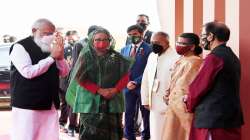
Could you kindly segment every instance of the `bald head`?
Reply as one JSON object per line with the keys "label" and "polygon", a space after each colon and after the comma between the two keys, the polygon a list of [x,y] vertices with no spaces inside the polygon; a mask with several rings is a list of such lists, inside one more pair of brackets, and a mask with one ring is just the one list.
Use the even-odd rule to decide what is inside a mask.
{"label": "bald head", "polygon": [[154,33],[151,39],[151,44],[155,44],[160,45],[163,47],[163,51],[167,50],[168,47],[169,49],[169,35],[166,33],[161,31],[159,32]]}
{"label": "bald head", "polygon": [[167,33],[160,31],[155,33],[152,35],[160,38],[168,43],[169,41],[169,35]]}
{"label": "bald head", "polygon": [[223,42],[227,42],[229,40],[230,36],[230,30],[225,24],[221,22],[216,22],[216,21],[214,22],[210,22],[205,24],[203,30],[205,31],[202,31],[206,34],[212,33],[217,40]]}

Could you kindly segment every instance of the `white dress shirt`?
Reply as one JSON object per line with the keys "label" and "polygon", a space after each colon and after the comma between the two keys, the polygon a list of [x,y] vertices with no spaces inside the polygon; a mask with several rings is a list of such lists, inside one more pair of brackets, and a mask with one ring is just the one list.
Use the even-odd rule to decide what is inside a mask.
{"label": "white dress shirt", "polygon": [[[50,56],[49,56],[46,58],[41,60],[36,64],[32,65],[32,62],[30,57],[28,53],[21,44],[15,44],[13,47],[12,51],[10,54],[10,59],[13,64],[21,75],[26,78],[29,79],[31,79],[39,76],[45,73],[54,62],[55,60]],[[67,75],[69,72],[69,67],[65,59],[61,59],[63,60],[56,60],[56,64],[58,69],[59,69],[59,75],[63,77]]]}

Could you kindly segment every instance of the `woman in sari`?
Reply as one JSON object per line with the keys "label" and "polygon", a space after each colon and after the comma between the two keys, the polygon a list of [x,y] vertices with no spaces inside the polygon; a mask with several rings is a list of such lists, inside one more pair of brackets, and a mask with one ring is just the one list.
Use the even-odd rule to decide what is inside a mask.
{"label": "woman in sari", "polygon": [[188,94],[188,89],[189,85],[193,80],[196,76],[202,63],[202,59],[199,55],[202,53],[202,49],[199,45],[199,38],[196,34],[192,33],[182,33],[178,38],[176,45],[176,52],[181,56],[179,60],[175,64],[171,76],[170,85],[168,91],[167,89],[166,101],[168,105],[166,116],[167,118],[164,125],[162,140],[188,140],[189,138],[190,131],[193,117],[193,113],[188,113],[187,110],[186,105],[184,100],[186,95]]}
{"label": "woman in sari", "polygon": [[121,90],[125,87],[128,81],[128,72],[131,62],[119,54],[118,52],[114,51],[114,40],[110,34],[106,29],[100,27],[89,35],[89,41],[86,47],[83,48],[80,54],[73,71],[71,77],[70,85],[67,91],[66,99],[73,108],[73,112],[80,112],[80,125],[79,140],[121,140],[123,136],[122,121],[122,114],[124,111],[124,98],[122,93],[121,95]]}

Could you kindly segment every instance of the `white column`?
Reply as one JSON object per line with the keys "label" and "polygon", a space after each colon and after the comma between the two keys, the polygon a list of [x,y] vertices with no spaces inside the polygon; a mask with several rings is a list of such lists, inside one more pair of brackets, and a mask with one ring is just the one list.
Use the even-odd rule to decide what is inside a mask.
{"label": "white column", "polygon": [[159,17],[160,22],[161,26],[161,30],[168,33],[170,37],[170,42],[171,46],[174,46],[175,38],[175,1],[173,0],[157,0],[157,6]]}
{"label": "white column", "polygon": [[193,0],[184,0],[184,32],[193,32]]}
{"label": "white column", "polygon": [[226,4],[225,9],[225,21],[226,25],[230,28],[231,33],[230,36],[230,40],[229,40],[227,45],[231,47],[234,52],[235,52],[238,57],[239,55],[239,23],[239,0],[226,0],[225,3]]}
{"label": "white column", "polygon": [[205,23],[209,22],[214,21],[215,17],[215,0],[203,0],[203,23]]}

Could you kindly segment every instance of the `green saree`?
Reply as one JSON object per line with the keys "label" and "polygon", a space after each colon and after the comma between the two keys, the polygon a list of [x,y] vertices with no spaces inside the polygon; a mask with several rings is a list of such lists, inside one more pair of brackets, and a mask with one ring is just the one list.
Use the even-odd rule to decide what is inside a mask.
{"label": "green saree", "polygon": [[80,140],[120,140],[123,134],[121,120],[122,122],[122,112],[124,112],[124,98],[122,93],[117,93],[113,98],[109,100],[105,99],[97,93],[92,93],[80,85],[81,82],[90,81],[95,84],[102,88],[113,88],[119,81],[123,76],[127,74],[129,69],[131,65],[131,61],[125,58],[120,54],[113,50],[113,46],[110,47],[107,53],[101,56],[96,55],[95,51],[92,45],[93,35],[98,32],[98,30],[90,35],[90,41],[86,47],[82,50],[72,73],[71,76],[71,80],[66,95],[66,99],[69,104],[73,107],[73,111],[81,113],[80,116]]}

